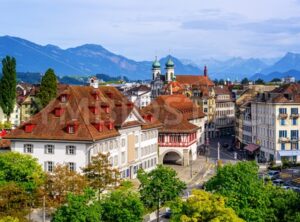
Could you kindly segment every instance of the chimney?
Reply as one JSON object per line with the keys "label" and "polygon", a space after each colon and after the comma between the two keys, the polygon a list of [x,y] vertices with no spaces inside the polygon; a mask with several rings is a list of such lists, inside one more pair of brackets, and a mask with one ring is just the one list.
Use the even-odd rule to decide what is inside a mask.
{"label": "chimney", "polygon": [[206,65],[204,68],[204,76],[207,77],[208,72],[207,67]]}
{"label": "chimney", "polygon": [[99,87],[99,82],[97,78],[95,77],[91,77],[89,80],[89,82],[90,86],[91,86],[96,89]]}

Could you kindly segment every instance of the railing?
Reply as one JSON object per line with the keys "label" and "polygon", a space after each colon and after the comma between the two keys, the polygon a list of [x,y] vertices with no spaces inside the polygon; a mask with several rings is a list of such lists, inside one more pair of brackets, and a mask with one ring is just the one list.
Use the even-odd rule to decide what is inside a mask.
{"label": "railing", "polygon": [[292,137],[291,140],[291,142],[298,142],[299,140],[299,138],[297,137]]}
{"label": "railing", "polygon": [[290,138],[286,137],[280,137],[279,139],[279,143],[288,143],[290,140]]}
{"label": "railing", "polygon": [[285,113],[280,113],[279,116],[280,119],[285,119],[289,116]]}
{"label": "railing", "polygon": [[290,117],[292,119],[299,118],[299,114],[291,114]]}

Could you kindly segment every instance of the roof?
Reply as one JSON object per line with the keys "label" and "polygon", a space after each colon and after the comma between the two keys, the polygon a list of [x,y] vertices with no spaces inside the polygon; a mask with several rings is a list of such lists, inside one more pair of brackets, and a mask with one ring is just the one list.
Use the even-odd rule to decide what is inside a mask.
{"label": "roof", "polygon": [[[31,121],[29,122],[36,125],[31,133],[26,133],[24,129],[24,124],[7,135],[6,138],[11,139],[26,139],[49,140],[83,141],[94,141],[117,136],[119,135],[118,129],[124,127],[132,126],[147,125],[148,123],[143,120],[138,111],[131,102],[114,87],[106,86],[102,86],[97,89],[90,86],[68,86],[57,98],[53,100],[40,112],[32,117]],[[96,122],[110,122],[114,125],[113,129],[109,129],[105,123],[102,132],[98,131],[94,125]],[[126,124],[127,117],[133,112],[137,114],[140,118],[138,122]],[[66,131],[67,125],[72,122],[78,123],[78,128],[73,135]],[[54,113],[55,108],[60,108],[64,111],[60,117],[57,117]],[[66,103],[61,102],[59,98],[63,94],[67,95],[68,98]],[[95,107],[98,111],[96,114],[90,110],[90,107]],[[110,111],[107,113],[104,107],[108,107]],[[94,95],[98,95],[99,99],[95,99]]]}
{"label": "roof", "polygon": [[135,87],[134,87],[128,90],[127,93],[130,94],[134,93],[135,92],[147,92],[151,91],[151,88],[146,85],[140,85]]}
{"label": "roof", "polygon": [[4,139],[0,139],[0,149],[9,149],[11,145],[11,144],[10,140]]}
{"label": "roof", "polygon": [[172,94],[176,94],[181,93],[184,91],[184,87],[178,82],[176,81],[172,81],[170,82],[166,85],[164,86],[164,90],[165,94],[167,94],[171,93],[171,89],[172,90]]}
{"label": "roof", "polygon": [[146,114],[150,113],[158,120],[164,125],[160,130],[160,132],[180,132],[187,133],[196,131],[199,127],[189,122],[189,120],[200,118],[204,118],[205,114],[203,113],[201,108],[197,107],[189,98],[183,95],[177,94],[179,95],[163,95],[156,98],[151,104],[146,107],[142,109],[142,113]]}
{"label": "roof", "polygon": [[269,92],[266,92],[258,94],[255,101],[257,102],[261,102],[280,103],[300,103],[300,84],[295,83],[291,83],[291,84],[284,85]]}
{"label": "roof", "polygon": [[207,86],[211,87],[215,85],[214,84],[208,77],[209,76],[193,75],[176,75],[176,81],[177,81],[182,84],[195,85],[200,85]]}
{"label": "roof", "polygon": [[218,95],[231,95],[231,93],[228,88],[224,86],[222,87],[217,86],[215,87],[214,88],[215,94]]}

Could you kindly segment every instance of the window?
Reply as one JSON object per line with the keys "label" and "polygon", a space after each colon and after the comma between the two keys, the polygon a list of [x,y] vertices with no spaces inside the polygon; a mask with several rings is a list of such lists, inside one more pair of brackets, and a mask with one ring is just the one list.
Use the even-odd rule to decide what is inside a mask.
{"label": "window", "polygon": [[139,142],[138,135],[136,135],[135,138],[135,144],[137,144]]}
{"label": "window", "polygon": [[118,156],[114,156],[114,164],[113,162],[114,165],[112,166],[118,166]]}
{"label": "window", "polygon": [[74,126],[68,126],[68,133],[70,134],[74,134],[75,132]]}
{"label": "window", "polygon": [[122,164],[126,163],[125,162],[125,152],[122,152],[121,157]]}
{"label": "window", "polygon": [[291,149],[294,150],[299,150],[299,143],[298,142],[296,143],[291,143]]}
{"label": "window", "polygon": [[208,109],[206,108],[204,108],[204,112],[207,113]]}
{"label": "window", "polygon": [[297,130],[291,130],[291,139],[299,140],[298,139],[299,131]]}
{"label": "window", "polygon": [[71,145],[70,146],[66,146],[66,154],[71,155],[75,155],[76,153],[76,147]]}
{"label": "window", "polygon": [[297,119],[292,119],[292,125],[297,125]]}
{"label": "window", "polygon": [[125,139],[123,137],[122,142],[122,147],[126,146],[125,145]]}
{"label": "window", "polygon": [[45,171],[49,172],[53,172],[54,166],[54,162],[50,161],[46,161],[45,164],[45,169],[44,167]]}
{"label": "window", "polygon": [[70,171],[76,171],[76,164],[73,162],[69,162],[68,165]]}
{"label": "window", "polygon": [[285,124],[285,119],[280,119],[280,123],[283,127]]}
{"label": "window", "polygon": [[281,150],[285,150],[285,143],[281,143]]}
{"label": "window", "polygon": [[287,109],[285,108],[279,108],[279,113],[282,114],[286,114],[287,113]]}
{"label": "window", "polygon": [[50,145],[49,144],[45,145],[45,154],[54,154],[54,145]]}
{"label": "window", "polygon": [[33,153],[33,144],[24,144],[24,153]]}
{"label": "window", "polygon": [[291,108],[291,114],[298,114],[298,108]]}
{"label": "window", "polygon": [[279,136],[280,138],[283,137],[287,137],[287,131],[285,130],[280,130],[279,132]]}

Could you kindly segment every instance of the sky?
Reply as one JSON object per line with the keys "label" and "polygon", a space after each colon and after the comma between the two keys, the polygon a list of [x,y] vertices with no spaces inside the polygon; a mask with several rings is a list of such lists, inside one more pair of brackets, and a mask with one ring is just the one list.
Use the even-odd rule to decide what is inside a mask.
{"label": "sky", "polygon": [[99,44],[113,52],[137,60],[151,60],[156,56],[161,57],[169,54],[194,61],[212,58],[223,60],[232,57],[255,58],[275,58],[283,56],[287,52],[300,52],[300,0],[180,0],[25,0],[1,0],[0,27],[0,35],[8,35],[20,37],[42,45],[51,44],[57,45],[62,48],[67,48],[89,43]]}

